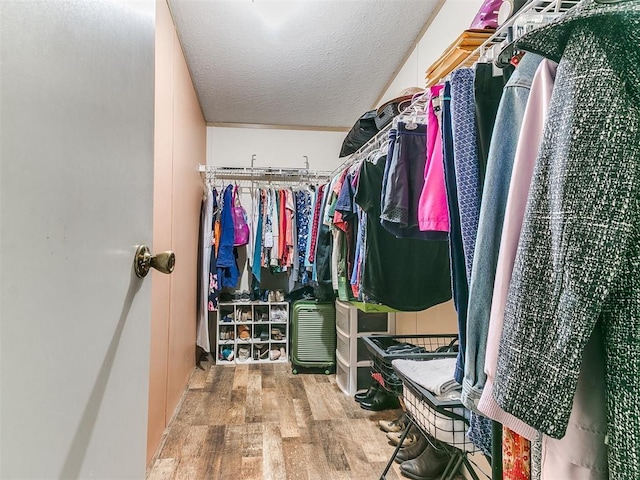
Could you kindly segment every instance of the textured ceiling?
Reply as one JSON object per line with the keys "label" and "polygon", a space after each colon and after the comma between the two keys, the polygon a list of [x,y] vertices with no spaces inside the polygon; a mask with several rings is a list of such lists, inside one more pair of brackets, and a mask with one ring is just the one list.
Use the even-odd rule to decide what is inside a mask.
{"label": "textured ceiling", "polygon": [[333,127],[350,127],[359,115],[372,107],[416,42],[441,0],[169,0],[170,5],[207,123],[216,122]]}

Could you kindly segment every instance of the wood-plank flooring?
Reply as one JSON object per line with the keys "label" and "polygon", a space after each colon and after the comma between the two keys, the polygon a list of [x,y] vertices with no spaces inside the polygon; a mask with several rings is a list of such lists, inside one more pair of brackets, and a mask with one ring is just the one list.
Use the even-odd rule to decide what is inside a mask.
{"label": "wood-plank flooring", "polygon": [[[350,397],[343,394],[336,385],[334,375],[312,374],[293,375],[288,364],[254,364],[231,367],[203,364],[205,370],[196,370],[178,412],[167,429],[159,455],[151,465],[147,476],[148,480],[181,480],[186,479],[209,480],[374,480],[379,478],[393,450],[385,435],[378,427],[378,419],[395,419],[401,411],[367,412]],[[402,478],[396,463],[387,476],[389,480]]]}

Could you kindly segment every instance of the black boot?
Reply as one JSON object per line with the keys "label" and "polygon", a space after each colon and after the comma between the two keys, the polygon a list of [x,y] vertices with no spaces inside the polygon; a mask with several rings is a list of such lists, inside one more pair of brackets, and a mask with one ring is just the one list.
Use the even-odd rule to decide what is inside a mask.
{"label": "black boot", "polygon": [[369,400],[365,400],[360,402],[360,407],[367,410],[376,411],[380,411],[382,410],[399,408],[399,403],[396,396],[387,392],[387,391],[380,387],[377,392],[373,398]]}
{"label": "black boot", "polygon": [[429,445],[429,443],[422,433],[418,433],[417,440],[415,443],[408,447],[401,448],[395,458],[396,463],[402,463],[408,460],[412,460],[422,454]]}
{"label": "black boot", "polygon": [[371,384],[366,392],[360,393],[356,393],[354,396],[355,401],[360,402],[367,400],[370,401],[375,395],[380,388],[380,384],[374,380]]}
{"label": "black boot", "polygon": [[428,441],[428,446],[419,456],[414,459],[403,462],[400,467],[402,475],[414,480],[434,480],[439,479],[449,463],[451,456],[449,453],[440,451],[435,448]]}

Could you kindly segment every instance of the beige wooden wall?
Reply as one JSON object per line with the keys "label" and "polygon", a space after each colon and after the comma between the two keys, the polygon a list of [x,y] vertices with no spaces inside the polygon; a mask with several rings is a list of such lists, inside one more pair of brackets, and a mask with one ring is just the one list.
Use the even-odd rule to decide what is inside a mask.
{"label": "beige wooden wall", "polygon": [[206,126],[190,75],[166,0],[158,0],[156,14],[155,154],[154,183],[153,252],[172,250],[176,253],[175,271],[169,276],[152,270],[152,311],[147,462],[151,459],[183,393],[195,364],[196,320],[196,282],[199,217],[203,188],[198,166],[206,163]]}
{"label": "beige wooden wall", "polygon": [[427,310],[419,312],[402,312],[396,313],[396,334],[427,334],[448,333],[455,334],[458,332],[457,317],[452,300],[443,304],[437,305]]}

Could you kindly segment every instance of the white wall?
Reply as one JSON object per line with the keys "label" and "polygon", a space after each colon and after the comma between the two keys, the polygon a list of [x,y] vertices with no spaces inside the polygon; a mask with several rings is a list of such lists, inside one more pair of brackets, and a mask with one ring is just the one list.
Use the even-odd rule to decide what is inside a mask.
{"label": "white wall", "polygon": [[380,104],[398,96],[403,89],[410,87],[425,87],[425,73],[428,67],[436,61],[446,49],[471,23],[482,3],[482,0],[447,0],[415,48],[383,96]]}
{"label": "white wall", "polygon": [[311,169],[325,170],[332,170],[340,163],[338,156],[346,132],[294,130],[259,128],[207,127],[207,164],[212,165],[237,166],[250,166],[252,154],[256,154],[256,166],[287,167],[297,167],[304,168],[305,164],[303,156],[308,156]]}
{"label": "white wall", "polygon": [[[342,163],[338,156],[346,132],[277,129],[273,128],[250,128],[216,127],[209,126],[207,130],[207,165],[241,167],[250,166],[252,153],[256,155],[255,167],[270,167],[305,168],[304,155],[308,157],[310,169],[331,171]],[[238,181],[241,202],[251,218],[251,181]],[[242,274],[239,288],[245,290],[249,288],[249,275],[246,268],[246,252],[244,248],[239,248],[239,264]],[[263,288],[285,288],[285,278],[282,274],[275,278],[263,273]],[[216,186],[224,182],[217,181]]]}

